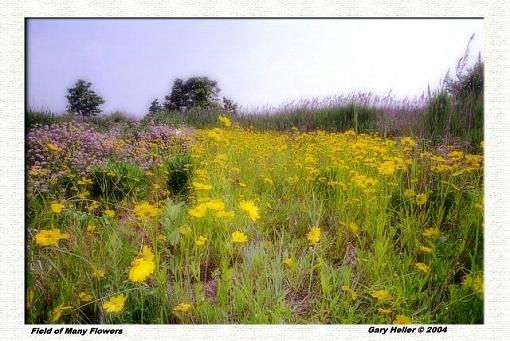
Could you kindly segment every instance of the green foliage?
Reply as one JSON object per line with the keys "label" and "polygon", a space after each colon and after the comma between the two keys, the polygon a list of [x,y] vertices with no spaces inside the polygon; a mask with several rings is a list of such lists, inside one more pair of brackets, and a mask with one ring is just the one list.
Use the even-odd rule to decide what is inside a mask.
{"label": "green foliage", "polygon": [[224,110],[229,114],[235,114],[237,111],[237,103],[236,103],[232,100],[225,97],[223,97],[223,110]]}
{"label": "green foliage", "polygon": [[75,83],[74,87],[68,89],[66,97],[68,101],[68,111],[79,115],[84,117],[93,116],[101,112],[100,106],[105,101],[92,90],[90,88],[92,84],[89,82],[80,79]]}
{"label": "green foliage", "polygon": [[163,229],[170,245],[174,246],[178,244],[181,238],[179,229],[182,222],[186,216],[186,212],[184,208],[184,202],[175,203],[168,197],[165,201],[163,206],[160,220],[162,224]]}
{"label": "green foliage", "polygon": [[288,130],[294,127],[304,131],[309,131],[319,129],[329,131],[343,131],[349,129],[354,129],[360,132],[373,130],[376,128],[378,117],[382,112],[375,108],[361,106],[352,104],[352,105],[312,110],[299,110],[275,114],[251,115],[241,115],[240,120],[241,124],[259,130],[274,130],[283,131]]}
{"label": "green foliage", "polygon": [[142,169],[135,164],[122,162],[109,161],[92,169],[91,173],[91,177],[93,181],[92,190],[93,197],[112,203],[119,202],[125,198],[134,199],[139,199],[143,197],[147,191],[148,186],[148,182]]}
{"label": "green foliage", "polygon": [[159,102],[157,98],[152,101],[148,111],[149,111],[149,115],[154,115],[159,112],[162,111],[162,107],[159,103]]}
{"label": "green foliage", "polygon": [[170,191],[172,195],[176,196],[181,195],[186,195],[188,191],[190,182],[192,177],[192,157],[188,154],[179,154],[167,161],[166,165],[168,173],[167,182],[167,186]]}
{"label": "green foliage", "polygon": [[48,110],[44,111],[40,110],[41,111],[36,111],[29,108],[25,115],[25,126],[27,130],[31,129],[34,125],[38,124],[43,125],[51,125],[57,123],[63,122],[67,122],[72,121],[73,115],[56,115]]}
{"label": "green foliage", "polygon": [[218,125],[218,117],[223,111],[219,108],[214,107],[206,108],[197,108],[191,108],[183,112],[177,110],[169,111],[168,110],[160,111],[153,115],[146,116],[142,122],[146,124],[153,122],[158,125],[160,124],[172,126],[184,126],[202,128],[214,127]]}
{"label": "green foliage", "polygon": [[171,93],[165,97],[164,108],[170,111],[175,110],[188,109],[194,107],[199,107],[203,108],[213,106],[217,100],[217,96],[220,90],[217,86],[217,82],[206,77],[192,77],[185,81],[181,79],[176,79],[172,87]]}
{"label": "green foliage", "polygon": [[465,71],[459,70],[455,79],[447,77],[443,88],[432,96],[424,112],[424,116],[426,129],[426,137],[431,139],[436,142],[445,138],[449,139],[454,138],[467,142],[472,147],[478,151],[480,143],[483,139],[484,115],[484,64],[479,60],[475,65]]}

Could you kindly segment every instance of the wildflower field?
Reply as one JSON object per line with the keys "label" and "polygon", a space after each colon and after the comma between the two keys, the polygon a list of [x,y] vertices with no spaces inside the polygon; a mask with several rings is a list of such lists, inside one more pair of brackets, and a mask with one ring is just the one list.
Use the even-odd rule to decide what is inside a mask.
{"label": "wildflower field", "polygon": [[483,323],[483,156],[455,146],[438,147],[412,137],[384,138],[375,133],[309,131],[256,131],[245,128],[220,115],[216,129],[176,129],[165,125],[115,124],[106,133],[83,121],[33,126],[27,133],[26,319],[28,323],[140,323],[261,324],[328,323],[340,324],[411,323]]}

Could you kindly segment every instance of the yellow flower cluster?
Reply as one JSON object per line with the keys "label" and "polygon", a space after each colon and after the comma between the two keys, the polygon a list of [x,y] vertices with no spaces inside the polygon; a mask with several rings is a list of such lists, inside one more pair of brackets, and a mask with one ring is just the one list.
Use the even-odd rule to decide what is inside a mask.
{"label": "yellow flower cluster", "polygon": [[131,266],[128,277],[130,281],[135,282],[142,282],[146,280],[155,270],[155,266],[154,255],[151,249],[147,246],[143,246],[142,251],[138,257],[132,261]]}

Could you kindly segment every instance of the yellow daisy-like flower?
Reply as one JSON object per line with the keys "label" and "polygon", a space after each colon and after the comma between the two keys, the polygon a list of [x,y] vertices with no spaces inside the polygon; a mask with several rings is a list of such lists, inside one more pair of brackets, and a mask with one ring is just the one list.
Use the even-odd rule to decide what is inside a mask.
{"label": "yellow daisy-like flower", "polygon": [[348,226],[351,231],[355,234],[359,233],[359,227],[356,223],[352,222],[348,225]]}
{"label": "yellow daisy-like flower", "polygon": [[99,203],[97,201],[93,200],[91,204],[89,205],[88,210],[89,212],[93,212],[95,210],[99,207]]}
{"label": "yellow daisy-like flower", "polygon": [[249,218],[253,221],[257,221],[260,217],[259,210],[258,208],[253,201],[242,201],[239,205],[240,209],[249,216]]}
{"label": "yellow daisy-like flower", "polygon": [[392,310],[391,309],[383,308],[378,308],[377,311],[382,315],[386,315],[391,314]]}
{"label": "yellow daisy-like flower", "polygon": [[192,231],[190,227],[186,225],[181,225],[183,226],[180,226],[179,230],[180,234],[185,235],[185,236],[190,235]]}
{"label": "yellow daisy-like flower", "polygon": [[206,244],[204,243],[206,243],[208,239],[205,237],[201,235],[195,240],[195,244],[198,246],[202,246]]}
{"label": "yellow daisy-like flower", "polygon": [[115,216],[115,211],[114,211],[110,209],[106,209],[105,211],[104,209],[104,214],[109,217],[112,218],[116,217]]}
{"label": "yellow daisy-like flower", "polygon": [[60,229],[53,229],[51,230],[40,230],[35,236],[35,240],[37,245],[44,247],[45,246],[50,246],[57,245],[60,239],[67,239],[71,236],[67,233],[61,233]]}
{"label": "yellow daisy-like flower", "polygon": [[157,237],[158,240],[161,241],[166,241],[167,239],[167,237],[165,235],[161,234],[160,233]]}
{"label": "yellow daisy-like flower", "polygon": [[404,194],[404,196],[408,198],[412,198],[416,196],[416,194],[414,190],[412,189],[408,189],[406,190],[405,190],[403,194]]}
{"label": "yellow daisy-like flower", "polygon": [[421,234],[426,237],[431,237],[438,236],[440,235],[440,231],[439,228],[428,228]]}
{"label": "yellow daisy-like flower", "polygon": [[412,322],[411,318],[407,317],[409,316],[398,314],[393,322],[393,324],[411,324]]}
{"label": "yellow daisy-like flower", "polygon": [[294,261],[291,257],[287,257],[283,262],[285,265],[289,267],[289,268],[293,266],[294,262]]}
{"label": "yellow daisy-like flower", "polygon": [[60,214],[65,207],[65,205],[57,202],[52,202],[51,204],[51,208],[52,212],[57,213],[55,214]]}
{"label": "yellow daisy-like flower", "polygon": [[144,246],[141,253],[139,257],[134,259],[131,264],[131,266],[128,277],[130,281],[135,282],[143,282],[154,272],[155,268],[154,255],[152,251],[148,246]]}
{"label": "yellow daisy-like flower", "polygon": [[230,119],[227,117],[223,115],[220,115],[218,118],[221,123],[226,127],[231,127],[232,124]]}
{"label": "yellow daisy-like flower", "polygon": [[139,219],[145,219],[153,217],[156,217],[160,215],[160,210],[156,207],[146,202],[144,202],[134,207],[134,212],[138,218]]}
{"label": "yellow daisy-like flower", "polygon": [[231,236],[234,243],[244,243],[248,241],[248,236],[242,232],[240,231],[234,231]]}
{"label": "yellow daisy-like flower", "polygon": [[358,299],[358,295],[353,289],[348,286],[342,286],[342,291],[344,291],[350,293],[351,297],[352,300],[355,301]]}
{"label": "yellow daisy-like flower", "polygon": [[378,291],[374,291],[371,295],[374,299],[375,298],[380,301],[386,300],[390,295],[388,290],[376,290]]}
{"label": "yellow daisy-like flower", "polygon": [[309,232],[307,235],[307,239],[308,239],[311,245],[316,245],[320,240],[321,235],[321,231],[320,228],[316,227],[313,227]]}
{"label": "yellow daisy-like flower", "polygon": [[419,263],[415,263],[415,265],[418,269],[419,270],[425,273],[429,273],[431,269],[430,268],[429,266],[424,263],[423,263],[417,262]]}
{"label": "yellow daisy-like flower", "polygon": [[408,147],[412,147],[416,145],[416,144],[415,140],[410,137],[402,137],[400,141],[402,145]]}
{"label": "yellow daisy-like flower", "polygon": [[378,170],[379,174],[384,175],[391,175],[395,173],[396,167],[395,163],[392,161],[384,161],[378,168]]}
{"label": "yellow daisy-like flower", "polygon": [[416,201],[417,205],[421,206],[425,204],[428,200],[428,194],[424,193],[420,194],[417,194],[416,197]]}
{"label": "yellow daisy-like flower", "polygon": [[190,304],[186,303],[180,303],[172,309],[174,310],[172,311],[177,312],[185,313],[189,311],[190,311],[192,306]]}
{"label": "yellow daisy-like flower", "polygon": [[64,304],[62,303],[51,312],[49,323],[53,324],[58,322],[60,319],[64,311],[72,309],[72,306],[64,306]]}
{"label": "yellow daisy-like flower", "polygon": [[55,145],[51,143],[47,143],[47,146],[49,150],[53,151],[58,152],[62,151],[62,148]]}
{"label": "yellow daisy-like flower", "polygon": [[273,185],[274,184],[273,180],[267,177],[266,176],[263,180],[265,184]]}
{"label": "yellow daisy-like flower", "polygon": [[225,205],[223,201],[220,199],[213,199],[206,203],[205,204],[208,209],[215,211],[222,211],[225,209]]}
{"label": "yellow daisy-like flower", "polygon": [[196,207],[188,210],[188,214],[193,217],[203,217],[206,215],[207,211],[207,205],[205,204],[200,204]]}
{"label": "yellow daisy-like flower", "polygon": [[82,291],[82,292],[79,293],[78,296],[81,302],[91,302],[93,298],[92,297],[92,296]]}
{"label": "yellow daisy-like flower", "polygon": [[100,269],[99,269],[95,271],[91,274],[93,278],[100,279],[98,278],[103,278],[105,276],[106,272],[104,270]]}
{"label": "yellow daisy-like flower", "polygon": [[192,182],[192,185],[195,190],[202,190],[206,191],[208,190],[212,190],[213,187],[211,185],[199,183],[200,182]]}
{"label": "yellow daisy-like flower", "polygon": [[424,246],[420,246],[420,251],[428,253],[432,253],[433,249],[429,247]]}
{"label": "yellow daisy-like flower", "polygon": [[96,226],[92,224],[88,224],[86,228],[87,231],[90,232],[94,232],[96,228]]}
{"label": "yellow daisy-like flower", "polygon": [[106,312],[111,313],[117,313],[121,311],[124,307],[125,302],[127,298],[127,295],[123,294],[119,294],[119,295],[113,297],[103,304],[103,308]]}

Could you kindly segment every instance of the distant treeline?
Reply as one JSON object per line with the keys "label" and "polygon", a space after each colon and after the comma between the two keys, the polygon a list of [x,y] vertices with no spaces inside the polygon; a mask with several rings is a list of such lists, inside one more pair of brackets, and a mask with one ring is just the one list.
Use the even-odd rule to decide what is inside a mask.
{"label": "distant treeline", "polygon": [[[370,94],[358,93],[319,100],[304,100],[288,103],[278,107],[259,108],[254,112],[239,112],[231,107],[227,110],[221,105],[194,106],[187,108],[180,108],[160,106],[138,121],[143,124],[151,122],[175,126],[208,127],[217,126],[219,114],[226,114],[241,126],[257,130],[270,130],[285,131],[294,127],[302,131],[307,131],[319,129],[329,131],[343,131],[351,128],[359,132],[377,132],[384,136],[410,135],[440,143],[455,143],[477,148],[483,139],[484,99],[484,63],[479,59],[472,67],[465,67],[467,55],[460,60],[454,76],[447,75],[437,90],[431,91],[419,98],[413,99],[395,100],[392,96],[380,97]],[[50,124],[78,119],[74,114],[56,115],[48,111],[38,111],[29,109],[26,114],[26,125],[28,129],[35,124]],[[88,121],[102,129],[107,129],[112,123],[137,121],[121,112],[116,112],[109,115],[102,115],[78,118]]]}

